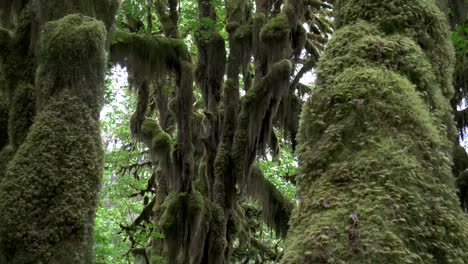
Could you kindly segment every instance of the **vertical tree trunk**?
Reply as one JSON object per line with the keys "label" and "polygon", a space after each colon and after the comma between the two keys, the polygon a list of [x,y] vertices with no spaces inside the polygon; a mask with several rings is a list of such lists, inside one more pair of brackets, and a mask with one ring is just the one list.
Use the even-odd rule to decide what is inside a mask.
{"label": "vertical tree trunk", "polygon": [[303,110],[299,140],[300,174],[298,180],[300,204],[292,218],[283,263],[466,263],[468,259],[466,248],[468,244],[466,218],[461,211],[456,198],[451,167],[452,140],[455,136],[449,101],[453,93],[451,83],[453,55],[447,22],[432,0],[403,1],[399,0],[386,1],[341,0],[338,11],[337,30],[318,67],[317,87]]}
{"label": "vertical tree trunk", "polygon": [[[0,263],[92,263],[92,228],[97,197],[102,171],[102,150],[99,125],[99,114],[102,101],[108,31],[112,26],[119,2],[113,0],[97,1],[52,1],[38,0],[33,2],[23,1],[14,1],[15,10],[8,10],[1,4],[4,25],[15,29],[3,57],[0,72],[8,86],[1,92],[8,95],[10,103],[9,145],[3,149],[13,149],[14,155],[10,154],[8,165],[0,179]],[[21,75],[24,70],[10,71],[25,66],[28,71]]]}

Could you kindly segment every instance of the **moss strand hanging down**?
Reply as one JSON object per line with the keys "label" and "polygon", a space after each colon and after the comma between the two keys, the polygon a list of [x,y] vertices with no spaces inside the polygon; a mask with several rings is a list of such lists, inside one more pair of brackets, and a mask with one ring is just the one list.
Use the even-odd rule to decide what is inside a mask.
{"label": "moss strand hanging down", "polygon": [[453,58],[453,52],[449,42],[447,22],[432,0],[403,1],[399,0],[388,1],[342,0],[339,5],[337,20],[338,29],[318,67],[318,86],[305,106],[301,119],[298,154],[300,159],[300,172],[297,179],[300,206],[294,211],[286,243],[286,251],[281,263],[467,263],[468,259],[466,251],[468,230],[467,220],[461,211],[456,197],[451,166],[452,140],[454,127],[448,102],[453,93],[450,87]]}

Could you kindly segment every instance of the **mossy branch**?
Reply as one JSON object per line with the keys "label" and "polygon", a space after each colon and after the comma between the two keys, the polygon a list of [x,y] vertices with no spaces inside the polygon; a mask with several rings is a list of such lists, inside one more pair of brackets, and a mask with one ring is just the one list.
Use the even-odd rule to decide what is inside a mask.
{"label": "mossy branch", "polygon": [[259,201],[262,208],[262,217],[264,221],[269,227],[275,231],[277,236],[284,237],[286,236],[289,225],[289,220],[294,206],[292,202],[283,195],[264,175],[260,168],[255,163],[252,167],[249,179],[244,188],[246,196],[251,197]]}

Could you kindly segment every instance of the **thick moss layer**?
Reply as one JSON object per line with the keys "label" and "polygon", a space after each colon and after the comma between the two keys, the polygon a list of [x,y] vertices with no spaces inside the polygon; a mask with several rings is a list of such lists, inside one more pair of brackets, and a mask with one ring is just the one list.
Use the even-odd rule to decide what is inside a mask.
{"label": "thick moss layer", "polygon": [[40,110],[51,96],[54,96],[63,90],[67,89],[80,98],[90,107],[95,110],[97,118],[103,95],[103,83],[105,71],[106,59],[105,44],[107,33],[103,23],[93,18],[74,14],[76,15],[69,15],[56,21],[47,23],[39,44],[38,67],[36,78],[37,96],[37,103]]}
{"label": "thick moss layer", "polygon": [[144,140],[149,142],[147,144],[150,148],[155,150],[162,149],[167,151],[171,146],[171,138],[168,134],[163,131],[156,120],[151,119],[147,119],[143,123],[141,132]]}
{"label": "thick moss layer", "polygon": [[448,100],[451,96],[450,77],[452,72],[453,52],[448,42],[448,28],[444,19],[433,2],[428,0],[402,1],[386,1],[342,0],[339,5],[337,22],[339,29],[328,46],[318,70],[318,86],[303,109],[299,139],[300,172],[297,180],[300,203],[291,220],[283,263],[468,263],[467,245],[468,223],[457,202],[452,171],[452,156],[453,123]]}
{"label": "thick moss layer", "polygon": [[[105,45],[107,32],[103,23],[95,19],[77,14],[61,18],[57,9],[70,7],[73,1],[60,2],[54,1],[36,1],[22,12],[4,68],[10,102],[9,130],[11,146],[5,148],[1,158],[8,157],[9,162],[5,172],[0,183],[0,240],[1,261],[14,264],[45,263],[91,263],[93,258],[92,249],[92,226],[98,189],[102,172],[102,148],[100,140],[98,119],[103,90],[105,59]],[[37,64],[38,68],[35,77],[35,91],[32,91],[33,73]],[[73,13],[88,12],[78,8]],[[60,19],[42,24],[56,17]],[[40,40],[36,48],[36,36]],[[35,103],[32,94],[37,95]],[[90,1],[81,1],[84,5]]]}
{"label": "thick moss layer", "polygon": [[341,263],[465,263],[468,259],[465,249],[468,245],[466,220],[460,209],[455,193],[450,160],[446,150],[450,148],[450,142],[437,131],[423,101],[417,94],[413,85],[400,75],[378,68],[358,68],[347,70],[337,78],[336,84],[318,89],[304,109],[301,126],[299,155],[301,159],[299,182],[300,205],[291,221],[292,228],[289,232],[284,263],[313,263],[318,262]]}
{"label": "thick moss layer", "polygon": [[[426,101],[428,110],[431,111],[434,117],[439,119],[445,126],[440,126],[440,130],[453,136],[455,133],[453,119],[451,112],[449,102],[442,94],[442,88],[447,89],[450,87],[443,87],[437,83],[436,71],[430,62],[428,54],[416,43],[409,37],[404,34],[394,34],[387,36],[377,26],[365,21],[359,20],[357,23],[344,27],[337,31],[329,43],[327,50],[320,62],[317,72],[318,76],[318,84],[323,85],[329,85],[333,84],[340,73],[351,65],[354,67],[365,66],[381,66],[387,69],[398,73],[404,76],[414,84],[419,95]],[[448,73],[451,68],[447,68]]]}
{"label": "thick moss layer", "polygon": [[4,179],[0,184],[0,236],[2,240],[2,247],[7,253],[8,263],[16,264],[41,263],[92,263],[92,222],[102,168],[102,149],[97,121],[81,100],[65,92],[56,98],[37,116],[25,142],[21,146],[10,163]]}
{"label": "thick moss layer", "polygon": [[184,43],[180,40],[154,36],[150,36],[120,31],[116,31],[113,35],[113,39],[111,49],[111,54],[113,62],[126,66],[130,72],[144,78],[151,80],[159,75],[161,75],[169,70],[180,70],[180,62],[185,60],[190,62],[190,56]]}
{"label": "thick moss layer", "polygon": [[360,0],[341,0],[337,23],[338,27],[345,25],[352,24],[362,19],[367,21],[376,26],[386,34],[391,34],[398,33],[410,37],[424,50],[433,66],[437,82],[440,83],[442,93],[449,98],[453,96],[452,81],[452,69],[454,62],[454,52],[449,37],[449,27],[445,15],[441,13],[433,0],[418,0],[414,1],[398,0],[378,0],[374,1]]}
{"label": "thick moss layer", "polygon": [[[170,263],[219,263],[219,260],[213,259],[223,255],[222,254],[226,245],[224,230],[224,211],[199,192],[195,191],[191,194],[183,193],[174,193],[168,196],[163,205],[164,213],[160,220],[160,225],[164,232],[168,246],[171,250],[168,257]],[[205,244],[207,240],[210,244],[205,247],[209,249],[209,252],[204,252]],[[187,241],[180,241],[181,238]]]}

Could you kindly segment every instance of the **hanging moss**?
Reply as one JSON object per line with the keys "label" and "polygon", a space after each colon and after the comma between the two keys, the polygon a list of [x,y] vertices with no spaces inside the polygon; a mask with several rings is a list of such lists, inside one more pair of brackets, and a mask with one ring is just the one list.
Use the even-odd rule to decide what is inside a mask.
{"label": "hanging moss", "polygon": [[282,98],[283,94],[288,92],[289,81],[292,65],[290,61],[286,59],[274,64],[271,68],[270,72],[265,78],[257,80],[254,84],[252,89],[244,96],[237,122],[237,129],[235,132],[232,153],[233,163],[235,167],[236,179],[243,185],[250,170],[250,166],[254,159],[257,147],[267,147],[270,136],[273,120],[279,106],[280,98]]}
{"label": "hanging moss", "polygon": [[[224,250],[225,246],[225,235],[223,235],[224,213],[222,209],[195,190],[192,194],[182,193],[174,193],[168,196],[163,204],[164,212],[160,220],[160,224],[164,231],[168,245],[171,250],[168,257],[170,263],[219,263],[217,262],[212,262],[215,258],[219,257]],[[210,236],[209,242],[212,243],[206,246],[209,250],[207,257],[203,251],[207,237]],[[187,240],[185,244],[180,239],[180,238]]]}
{"label": "hanging moss", "polygon": [[38,114],[25,142],[21,146],[10,163],[4,179],[0,185],[0,236],[2,240],[1,246],[7,254],[8,263],[91,263],[92,255],[92,222],[102,170],[102,149],[97,121],[87,107],[83,107],[82,101],[68,92],[62,93],[54,98],[43,111]]}
{"label": "hanging moss", "polygon": [[15,150],[23,143],[26,137],[33,120],[35,113],[34,87],[28,84],[19,84],[15,90],[15,93],[12,101],[10,105],[10,109],[8,124],[8,132],[11,145],[13,146]]}
{"label": "hanging moss", "polygon": [[280,14],[270,19],[262,28],[260,32],[260,36],[262,41],[266,43],[268,43],[274,41],[280,41],[287,37],[289,33],[289,22],[287,16],[284,14]]}
{"label": "hanging moss", "polygon": [[94,109],[96,118],[98,116],[103,94],[103,83],[105,71],[106,60],[105,43],[107,34],[103,23],[90,17],[79,15],[69,15],[56,21],[50,22],[46,25],[39,44],[38,67],[36,78],[37,93],[37,104],[40,110],[46,103],[49,97],[60,93],[63,89],[67,89],[83,100],[88,106]]}
{"label": "hanging moss", "polygon": [[186,60],[190,62],[190,56],[185,45],[181,40],[161,37],[135,34],[117,30],[113,35],[113,42],[111,48],[111,57],[114,63],[118,63],[127,67],[129,71],[141,77],[151,79],[163,74],[163,73],[176,68],[180,68],[180,61]]}
{"label": "hanging moss", "polygon": [[289,227],[288,223],[290,218],[293,207],[292,202],[287,199],[268,179],[266,179],[261,170],[257,165],[253,165],[251,171],[248,181],[245,187],[245,193],[248,197],[252,197],[260,202],[262,209],[262,216],[266,224],[275,231],[276,235],[284,238]]}

